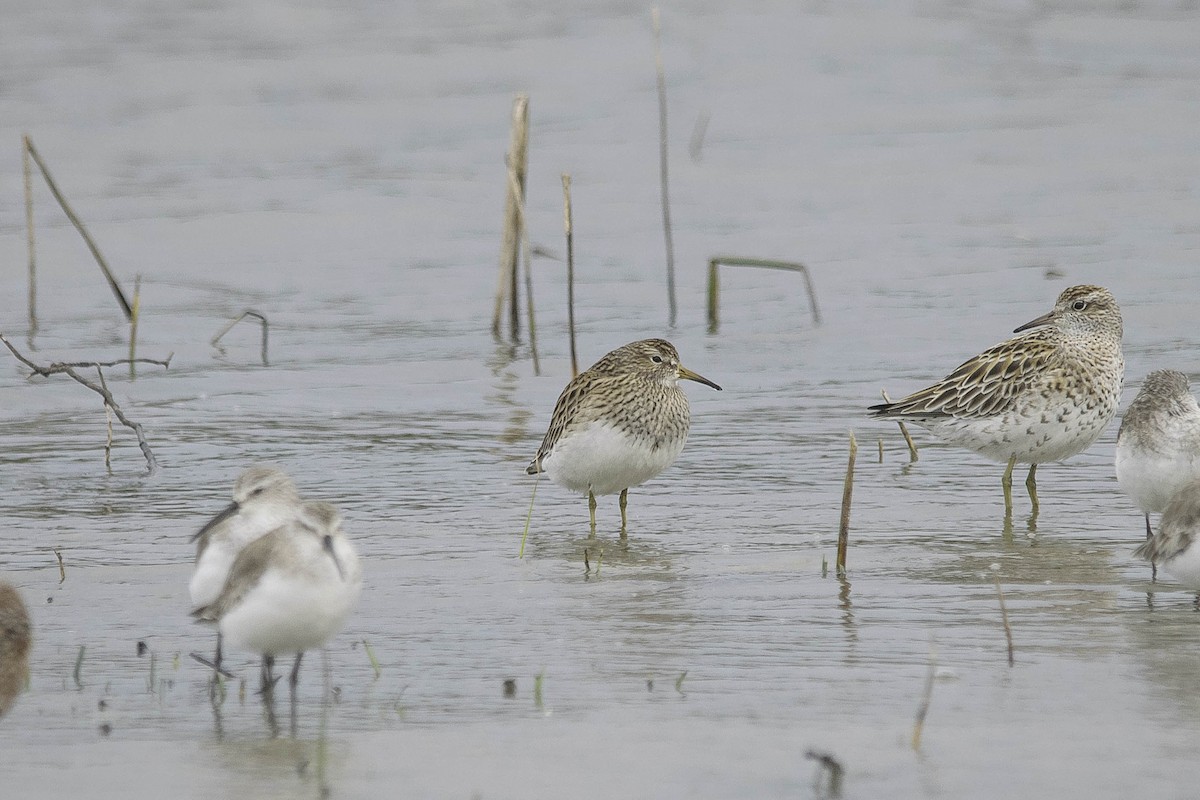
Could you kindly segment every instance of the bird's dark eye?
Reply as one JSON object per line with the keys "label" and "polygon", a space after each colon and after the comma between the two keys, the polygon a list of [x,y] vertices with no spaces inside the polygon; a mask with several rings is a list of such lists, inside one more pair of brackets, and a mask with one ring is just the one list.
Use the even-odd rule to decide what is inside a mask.
{"label": "bird's dark eye", "polygon": [[659,364],[663,363],[662,357],[658,355],[654,355],[650,358],[653,362]]}
{"label": "bird's dark eye", "polygon": [[1072,304],[1072,308],[1077,311],[1081,311],[1085,309],[1088,305],[1086,301],[1082,300],[1077,300]]}

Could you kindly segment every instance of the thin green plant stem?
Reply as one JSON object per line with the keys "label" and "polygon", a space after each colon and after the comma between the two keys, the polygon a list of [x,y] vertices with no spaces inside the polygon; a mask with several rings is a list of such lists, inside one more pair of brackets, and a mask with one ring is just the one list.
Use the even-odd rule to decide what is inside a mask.
{"label": "thin green plant stem", "polygon": [[518,556],[519,560],[523,558],[527,538],[530,526],[537,486],[540,481],[540,471],[536,476],[532,492],[520,546]]}

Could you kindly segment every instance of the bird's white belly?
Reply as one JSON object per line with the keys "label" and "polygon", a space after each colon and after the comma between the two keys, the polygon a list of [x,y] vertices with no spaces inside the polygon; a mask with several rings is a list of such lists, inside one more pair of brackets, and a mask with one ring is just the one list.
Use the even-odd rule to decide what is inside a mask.
{"label": "bird's white belly", "polygon": [[1200,590],[1200,547],[1195,543],[1175,557],[1157,563],[1165,572],[1185,586],[1191,589]]}
{"label": "bird's white belly", "polygon": [[1192,480],[1200,477],[1200,463],[1195,454],[1178,451],[1168,454],[1127,446],[1119,441],[1116,453],[1115,466],[1119,486],[1144,513],[1158,513],[1163,511],[1177,491]]}
{"label": "bird's white belly", "polygon": [[361,579],[317,581],[308,576],[286,575],[271,569],[237,606],[223,616],[219,624],[221,633],[232,646],[253,652],[274,655],[301,652],[319,646],[340,629],[358,597],[361,587]]}
{"label": "bird's white belly", "polygon": [[574,491],[585,493],[590,491],[597,495],[611,494],[639,485],[656,476],[674,462],[684,446],[687,432],[675,439],[665,439],[655,448],[651,439],[636,438],[609,424],[596,422],[561,439],[543,459],[543,468],[551,480]]}
{"label": "bird's white belly", "polygon": [[1042,463],[1058,461],[1079,453],[1097,440],[1112,417],[1092,412],[1081,412],[1073,409],[1058,415],[1028,416],[1011,414],[982,419],[948,418],[919,423],[944,440],[974,451],[1000,462],[1006,462],[1013,456],[1019,463]]}

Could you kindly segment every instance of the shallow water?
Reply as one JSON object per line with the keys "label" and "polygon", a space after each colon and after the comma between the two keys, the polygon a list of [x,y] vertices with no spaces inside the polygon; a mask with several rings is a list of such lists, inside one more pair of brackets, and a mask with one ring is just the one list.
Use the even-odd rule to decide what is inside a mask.
{"label": "shallow water", "polygon": [[[1200,14],[1185,4],[858,3],[665,4],[663,13],[680,320],[668,330],[658,195],[656,103],[648,10],[625,2],[350,5],[117,2],[84,14],[17,0],[0,27],[0,141],[0,254],[12,269],[0,312],[9,339],[39,361],[121,358],[126,326],[81,242],[37,183],[40,332],[27,339],[19,134],[28,132],[125,284],[142,275],[141,356],[174,355],[170,368],[106,373],[119,403],[144,428],[162,468],[149,478],[134,438],[118,427],[111,474],[103,466],[105,423],[98,397],[64,378],[31,381],[11,358],[0,371],[0,428],[7,502],[0,565],[28,602],[36,626],[30,689],[0,725],[5,796],[177,797],[395,794],[434,797],[818,797],[811,747],[846,765],[845,797],[1186,796],[1200,774],[1194,755],[1200,639],[1191,597],[1131,557],[1144,524],[1113,478],[1115,426],[1088,452],[1038,471],[1043,510],[1032,532],[1022,492],[1012,526],[1003,523],[998,465],[929,440],[913,465],[895,428],[865,418],[865,405],[918,388],[1047,309],[1063,286],[1087,282],[1110,286],[1125,311],[1128,401],[1151,369],[1195,371],[1194,297],[1200,182],[1193,137],[1200,124]],[[668,334],[689,367],[724,385],[722,394],[692,385],[693,436],[676,466],[632,494],[629,546],[618,542],[616,498],[602,498],[599,542],[587,541],[585,501],[542,483],[523,560],[515,559],[532,483],[524,474],[569,371],[562,262],[534,261],[542,371],[535,376],[527,347],[494,342],[489,329],[512,93],[531,93],[530,225],[534,242],[562,254],[560,172],[572,173],[582,362],[636,337]],[[282,699],[277,738],[254,694],[211,708],[204,670],[186,655],[211,648],[211,633],[187,621],[190,534],[225,503],[235,473],[255,459],[284,463],[308,495],[337,501],[365,560],[367,584],[359,610],[327,652],[337,698],[322,725],[320,657],[309,655],[293,735]],[[824,321],[814,326],[797,275],[725,268],[719,332],[705,332],[706,259],[717,253],[802,260],[812,268]],[[832,560],[849,430],[859,437],[848,585],[822,574]],[[258,332],[239,326],[217,352],[207,340],[247,306],[271,318],[271,367],[258,364]],[[931,660],[938,674],[919,752],[909,742]],[[1008,667],[994,581],[1000,579],[1010,617],[1017,663]],[[711,116],[698,159],[687,148],[702,116]],[[362,640],[382,664],[376,680]]]}

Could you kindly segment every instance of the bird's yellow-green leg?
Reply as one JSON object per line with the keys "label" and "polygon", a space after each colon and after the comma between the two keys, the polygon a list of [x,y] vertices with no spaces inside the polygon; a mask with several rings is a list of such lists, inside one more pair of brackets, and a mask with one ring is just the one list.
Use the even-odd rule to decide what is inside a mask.
{"label": "bird's yellow-green leg", "polygon": [[1031,464],[1030,469],[1025,484],[1032,503],[1032,516],[1036,518],[1039,512],[1039,503],[1037,495],[1035,473],[1037,464]]}
{"label": "bird's yellow-green leg", "polygon": [[1012,511],[1012,474],[1015,463],[1015,455],[1009,459],[1002,481],[1002,485],[1005,504],[1005,517],[1011,517]]}
{"label": "bird's yellow-green leg", "polygon": [[597,502],[593,492],[589,490],[588,495],[590,519],[590,536],[596,536],[596,514]]}
{"label": "bird's yellow-green leg", "polygon": [[627,504],[628,488],[621,490],[619,498],[619,502],[621,517],[621,525],[620,534],[621,538],[627,537]]}

